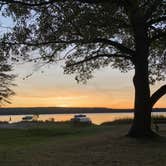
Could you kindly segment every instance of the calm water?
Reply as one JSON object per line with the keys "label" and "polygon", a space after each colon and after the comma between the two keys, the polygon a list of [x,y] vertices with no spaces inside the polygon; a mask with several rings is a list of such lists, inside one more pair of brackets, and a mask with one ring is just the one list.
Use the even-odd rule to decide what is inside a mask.
{"label": "calm water", "polygon": [[[87,113],[86,115],[91,119],[93,123],[98,124],[100,124],[107,121],[113,121],[117,119],[129,118],[133,118],[133,113]],[[39,115],[39,119],[38,120],[46,121],[47,120],[51,120],[49,119],[54,118],[55,121],[64,121],[69,120],[76,114],[46,114],[44,115]],[[6,115],[8,116],[4,115],[6,116],[0,116],[0,121],[9,121],[11,117],[11,121],[12,123],[21,121],[23,119],[21,118],[27,115]],[[161,115],[166,116],[166,113],[161,113],[161,112],[159,113],[153,113],[153,115]]]}

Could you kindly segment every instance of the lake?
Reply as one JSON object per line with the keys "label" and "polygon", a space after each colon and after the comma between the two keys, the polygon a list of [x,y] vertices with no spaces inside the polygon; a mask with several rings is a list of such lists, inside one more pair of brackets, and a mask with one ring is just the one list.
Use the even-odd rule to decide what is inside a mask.
{"label": "lake", "polygon": [[[129,118],[133,118],[133,113],[86,113],[85,115],[91,119],[94,124],[98,124],[98,125],[104,122],[109,121],[113,121],[119,119]],[[55,121],[66,121],[71,119],[75,114],[41,114],[43,115],[39,115],[39,119],[38,120],[42,121],[51,120],[49,119],[54,118]],[[20,122],[25,115],[1,115],[0,117],[0,121],[10,121],[11,123]],[[166,117],[166,112],[155,112],[151,114],[155,116],[159,116],[161,115]]]}

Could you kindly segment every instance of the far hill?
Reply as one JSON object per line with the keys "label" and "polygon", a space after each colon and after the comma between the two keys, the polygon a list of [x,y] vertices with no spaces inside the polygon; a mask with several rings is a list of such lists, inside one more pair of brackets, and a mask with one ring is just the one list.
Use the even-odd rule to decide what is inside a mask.
{"label": "far hill", "polygon": [[[17,115],[34,114],[63,114],[84,113],[129,113],[133,111],[132,109],[120,109],[102,108],[76,108],[56,107],[37,107],[33,108],[0,108],[0,115]],[[166,108],[157,108],[152,111],[156,112],[166,112]]]}

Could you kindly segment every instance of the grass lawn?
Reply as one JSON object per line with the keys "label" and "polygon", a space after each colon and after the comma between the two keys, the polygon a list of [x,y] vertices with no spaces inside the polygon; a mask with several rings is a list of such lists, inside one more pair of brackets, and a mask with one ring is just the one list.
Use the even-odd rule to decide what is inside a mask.
{"label": "grass lawn", "polygon": [[[74,127],[68,124],[57,124],[53,125],[39,126],[22,129],[0,129],[0,166],[166,166],[166,138],[151,141],[143,139],[141,140],[133,139],[125,137],[129,126],[128,124],[122,124],[106,126],[78,127]],[[158,133],[166,137],[166,126]]]}

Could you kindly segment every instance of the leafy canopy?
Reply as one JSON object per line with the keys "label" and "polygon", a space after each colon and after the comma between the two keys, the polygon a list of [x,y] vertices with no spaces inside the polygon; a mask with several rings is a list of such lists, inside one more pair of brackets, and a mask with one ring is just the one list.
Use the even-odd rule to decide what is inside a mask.
{"label": "leafy canopy", "polygon": [[12,83],[15,77],[15,75],[10,74],[11,68],[11,64],[10,66],[7,62],[7,59],[5,58],[3,53],[1,49],[0,50],[0,106],[5,103],[10,103],[9,99],[8,99],[10,96],[15,94],[13,90],[10,88],[15,84]]}
{"label": "leafy canopy", "polygon": [[[13,57],[14,60],[20,59],[20,56],[29,61],[41,59],[46,63],[56,62],[63,59],[65,62],[64,72],[68,74],[76,73],[76,80],[84,82],[92,77],[93,71],[102,67],[109,66],[113,68],[119,68],[123,73],[134,68],[135,45],[134,32],[132,21],[133,18],[137,20],[142,20],[146,23],[146,27],[148,36],[149,52],[148,58],[149,60],[149,78],[152,84],[157,80],[164,80],[166,75],[166,9],[166,0],[122,0],[98,1],[93,0],[89,1],[83,0],[49,1],[42,0],[28,1],[21,1],[0,0],[1,8],[1,14],[6,17],[11,17],[15,23],[12,29],[2,35],[0,43],[8,54]],[[32,57],[32,52],[36,50],[39,52],[40,57],[36,58]]]}

